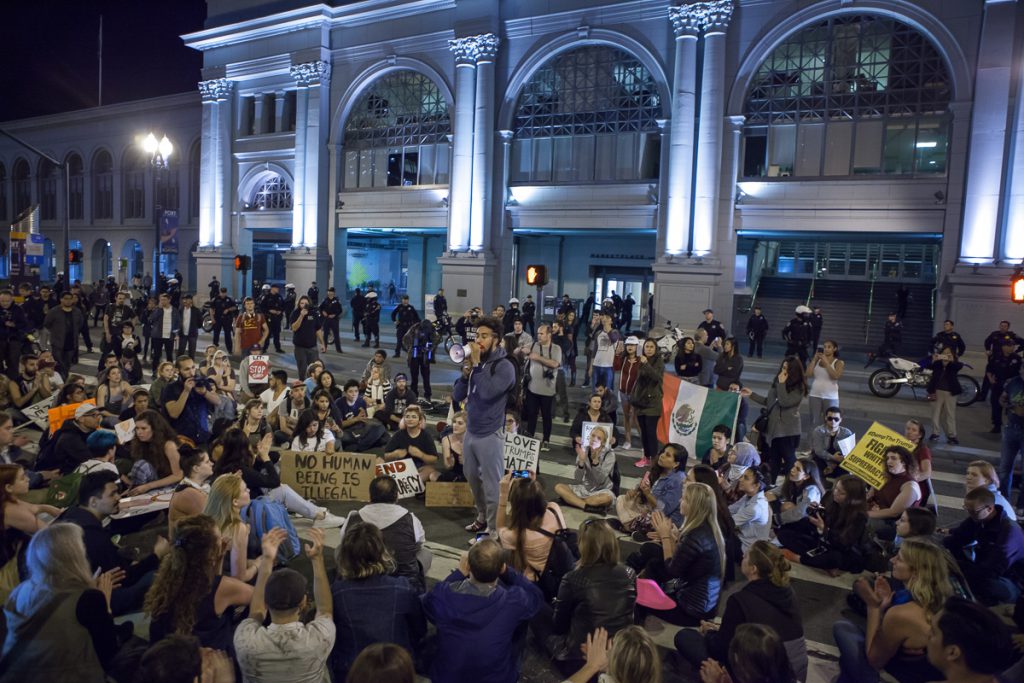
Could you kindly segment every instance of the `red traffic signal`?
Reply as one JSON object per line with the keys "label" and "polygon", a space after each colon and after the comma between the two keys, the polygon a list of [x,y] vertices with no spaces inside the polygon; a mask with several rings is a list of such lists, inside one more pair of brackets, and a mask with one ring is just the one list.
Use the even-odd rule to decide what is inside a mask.
{"label": "red traffic signal", "polygon": [[529,286],[542,287],[548,283],[548,275],[546,265],[528,265],[526,269],[526,281]]}
{"label": "red traffic signal", "polygon": [[246,272],[251,269],[251,257],[247,255],[236,255],[234,259],[234,266],[236,271]]}
{"label": "red traffic signal", "polygon": [[68,253],[68,260],[70,264],[83,264],[83,251],[76,249],[71,249]]}
{"label": "red traffic signal", "polygon": [[1020,304],[1024,304],[1024,273],[1018,271],[1013,277],[1011,281],[1011,301]]}

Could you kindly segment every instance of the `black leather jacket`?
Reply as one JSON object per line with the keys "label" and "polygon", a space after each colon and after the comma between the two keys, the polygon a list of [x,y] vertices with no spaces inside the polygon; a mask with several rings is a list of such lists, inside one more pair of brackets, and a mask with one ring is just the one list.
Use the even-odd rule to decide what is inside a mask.
{"label": "black leather jacket", "polygon": [[557,634],[568,634],[561,653],[555,653],[559,659],[580,659],[580,645],[586,642],[587,635],[599,627],[604,627],[611,636],[633,623],[633,615],[636,598],[636,575],[632,569],[622,564],[614,565],[600,564],[574,569],[565,575],[560,585],[557,598],[554,604],[553,631]]}

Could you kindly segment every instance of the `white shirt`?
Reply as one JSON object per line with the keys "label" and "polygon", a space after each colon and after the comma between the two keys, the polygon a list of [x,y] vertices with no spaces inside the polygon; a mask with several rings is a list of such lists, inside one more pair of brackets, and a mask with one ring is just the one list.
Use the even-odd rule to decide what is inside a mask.
{"label": "white shirt", "polygon": [[332,431],[325,428],[319,441],[315,437],[295,436],[291,445],[292,451],[305,452],[318,452],[326,449],[327,444],[335,442],[335,438]]}
{"label": "white shirt", "polygon": [[274,393],[273,389],[268,388],[259,395],[259,398],[263,403],[266,409],[266,414],[269,415],[277,411],[280,405],[286,398],[288,394],[288,388],[283,388],[278,397],[274,399]]}
{"label": "white shirt", "polygon": [[326,663],[336,639],[336,628],[331,616],[321,615],[309,623],[294,622],[287,624],[271,624],[265,628],[253,618],[244,619],[235,630],[234,639],[237,660],[245,683],[254,683],[287,681],[291,683],[331,683]]}
{"label": "white shirt", "polygon": [[189,332],[190,321],[191,319],[191,307],[182,309],[182,326],[181,335],[187,336]]}
{"label": "white shirt", "polygon": [[162,331],[160,337],[162,339],[168,339],[172,338],[172,309],[168,307],[165,309],[160,309],[163,311],[162,318]]}
{"label": "white shirt", "polygon": [[594,367],[613,367],[615,351],[615,346],[611,339],[611,335],[602,328],[597,336],[597,347],[595,351],[593,363]]}

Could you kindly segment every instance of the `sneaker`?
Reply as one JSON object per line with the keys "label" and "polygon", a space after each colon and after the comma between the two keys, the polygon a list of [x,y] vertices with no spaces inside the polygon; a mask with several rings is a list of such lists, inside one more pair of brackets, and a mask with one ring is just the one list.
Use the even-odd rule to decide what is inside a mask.
{"label": "sneaker", "polygon": [[941,437],[937,434],[933,434],[928,437],[929,441],[933,442],[937,442],[940,438]]}
{"label": "sneaker", "polygon": [[608,506],[604,506],[584,505],[584,512],[588,514],[601,515],[603,516],[607,514]]}
{"label": "sneaker", "polygon": [[324,517],[314,520],[313,527],[321,529],[338,528],[342,527],[346,523],[346,518],[335,515],[328,511],[324,510]]}
{"label": "sneaker", "polygon": [[541,453],[542,452],[548,452],[550,451],[550,447],[549,442],[545,441],[542,441],[540,448]]}
{"label": "sneaker", "polygon": [[956,436],[951,436],[947,438],[947,443],[951,445],[959,445],[959,441]]}
{"label": "sneaker", "polygon": [[639,468],[646,468],[651,465],[651,461],[648,458],[644,457],[637,461],[634,465]]}
{"label": "sneaker", "polygon": [[622,445],[622,449],[628,450],[632,449],[632,446],[631,442],[627,441]]}
{"label": "sneaker", "polygon": [[468,525],[464,527],[465,531],[473,533],[483,532],[487,527],[486,521],[475,520],[475,521]]}

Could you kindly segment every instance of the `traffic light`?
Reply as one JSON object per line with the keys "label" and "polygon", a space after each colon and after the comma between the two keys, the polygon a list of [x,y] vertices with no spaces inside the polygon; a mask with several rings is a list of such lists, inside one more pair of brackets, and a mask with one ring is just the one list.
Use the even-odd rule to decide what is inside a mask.
{"label": "traffic light", "polygon": [[529,265],[526,269],[526,281],[529,286],[542,287],[548,283],[548,275],[546,265]]}
{"label": "traffic light", "polygon": [[83,264],[83,251],[76,249],[70,249],[69,252],[69,256],[68,260],[70,264]]}
{"label": "traffic light", "polygon": [[236,255],[234,259],[234,266],[236,271],[245,272],[249,271],[251,268],[251,257],[247,255]]}
{"label": "traffic light", "polygon": [[1011,279],[1011,301],[1020,304],[1024,304],[1024,271],[1018,270]]}

